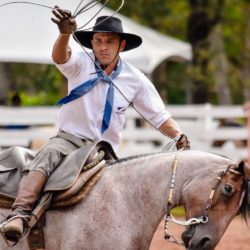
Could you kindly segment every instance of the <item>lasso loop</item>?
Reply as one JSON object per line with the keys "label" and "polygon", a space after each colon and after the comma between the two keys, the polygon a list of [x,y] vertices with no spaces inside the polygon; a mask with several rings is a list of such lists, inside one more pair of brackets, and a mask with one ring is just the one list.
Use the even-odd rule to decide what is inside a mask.
{"label": "lasso loop", "polygon": [[[81,0],[77,6],[77,7],[72,16],[74,18],[75,18],[80,15],[96,6],[97,4],[101,3],[101,0],[92,0],[82,6],[81,5],[83,4],[84,0]],[[51,9],[52,10],[56,8],[54,7],[38,3],[31,2],[25,1],[10,1],[12,2],[8,2],[1,4],[0,3],[0,8],[3,7],[14,4],[24,4],[33,5],[45,8]],[[79,28],[77,29],[80,29],[84,27],[92,21],[105,7],[108,4],[109,0],[106,0],[105,2],[95,14],[91,17],[89,21]],[[116,14],[122,8],[124,4],[124,0],[121,0],[121,3],[119,7],[115,10],[114,10],[113,14],[109,16],[105,19],[95,25],[99,25],[100,23],[105,21]],[[91,27],[87,29],[91,29],[94,27]]]}

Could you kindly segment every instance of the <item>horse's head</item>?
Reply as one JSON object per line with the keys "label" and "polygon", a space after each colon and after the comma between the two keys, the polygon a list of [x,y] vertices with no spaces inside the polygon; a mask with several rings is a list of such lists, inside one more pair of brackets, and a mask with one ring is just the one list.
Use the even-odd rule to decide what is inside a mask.
{"label": "horse's head", "polygon": [[181,235],[187,249],[192,250],[213,250],[221,238],[232,219],[238,214],[240,213],[244,216],[245,220],[250,211],[248,189],[248,180],[250,180],[250,167],[243,161],[236,165],[230,165],[226,170],[221,172],[216,179],[211,180],[205,177],[202,181],[202,185],[196,185],[193,182],[184,192],[184,205],[188,219],[196,217],[197,218],[203,216],[208,218],[207,222],[194,225],[188,226],[186,231]]}

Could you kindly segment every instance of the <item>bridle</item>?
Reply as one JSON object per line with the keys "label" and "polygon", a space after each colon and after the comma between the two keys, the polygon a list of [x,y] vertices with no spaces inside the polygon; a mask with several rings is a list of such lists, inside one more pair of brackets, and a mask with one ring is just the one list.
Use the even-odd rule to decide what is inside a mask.
{"label": "bridle", "polygon": [[164,231],[164,237],[167,241],[183,246],[185,246],[184,242],[177,239],[174,235],[169,233],[168,230],[168,223],[171,222],[183,226],[191,226],[200,224],[204,224],[208,222],[208,212],[212,205],[213,198],[216,190],[226,173],[229,172],[233,174],[242,176],[243,174],[240,172],[236,170],[238,165],[236,164],[232,164],[228,166],[226,170],[221,171],[219,175],[217,176],[215,185],[213,187],[210,192],[209,197],[205,204],[204,210],[202,216],[198,218],[192,218],[188,220],[184,221],[178,220],[171,214],[172,205],[173,201],[173,193],[175,185],[176,175],[177,166],[178,160],[176,155],[173,162],[172,167],[172,172],[170,188],[167,205],[166,214],[164,220],[165,220]]}

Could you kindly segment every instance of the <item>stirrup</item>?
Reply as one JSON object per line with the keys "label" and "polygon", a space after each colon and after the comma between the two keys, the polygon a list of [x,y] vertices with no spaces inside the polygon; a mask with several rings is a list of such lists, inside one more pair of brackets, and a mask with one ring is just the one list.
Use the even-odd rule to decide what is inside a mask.
{"label": "stirrup", "polygon": [[[30,231],[29,221],[30,217],[31,216],[25,215],[18,214],[18,215],[11,216],[10,218],[6,217],[8,218],[0,224],[0,233],[8,246],[11,247],[15,245],[20,241],[27,237]],[[8,239],[5,234],[4,229],[5,225],[15,219],[18,218],[22,219],[23,225],[23,232],[21,236],[16,238],[15,240],[13,236],[13,240]],[[13,242],[13,244],[8,243],[10,242]]]}

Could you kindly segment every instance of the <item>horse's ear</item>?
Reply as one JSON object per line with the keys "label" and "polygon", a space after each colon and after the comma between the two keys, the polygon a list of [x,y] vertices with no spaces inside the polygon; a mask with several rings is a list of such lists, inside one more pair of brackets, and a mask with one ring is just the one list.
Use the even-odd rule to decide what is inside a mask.
{"label": "horse's ear", "polygon": [[249,180],[250,180],[250,167],[248,161],[244,160],[241,160],[243,161],[239,162],[238,166],[238,170],[243,173],[244,173],[245,177]]}
{"label": "horse's ear", "polygon": [[245,175],[245,177],[246,177],[248,181],[247,182],[247,190],[248,188],[247,195],[247,201],[250,207],[250,168],[249,164],[247,160],[242,160],[244,161],[239,162],[238,167],[238,171]]}

